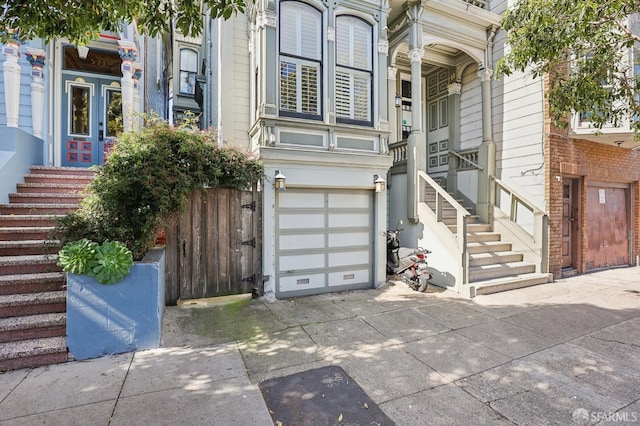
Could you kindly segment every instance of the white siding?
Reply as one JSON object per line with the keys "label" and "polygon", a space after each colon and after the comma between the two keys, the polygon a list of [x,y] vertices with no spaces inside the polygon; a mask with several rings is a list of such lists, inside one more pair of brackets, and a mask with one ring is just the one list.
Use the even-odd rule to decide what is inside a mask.
{"label": "white siding", "polygon": [[462,77],[461,109],[460,132],[460,146],[462,150],[478,146],[482,141],[482,118],[481,91],[480,80],[477,75],[477,66],[473,65],[466,68]]}
{"label": "white siding", "polygon": [[[493,131],[497,159],[496,172],[499,177],[523,196],[535,203],[538,208],[545,209],[544,194],[544,170],[543,88],[541,79],[533,79],[529,74],[515,73],[510,76],[501,76],[499,80],[494,80],[492,86],[492,113]],[[506,33],[502,31],[496,34],[493,59],[494,65],[504,53]],[[513,0],[493,0],[490,4],[491,11],[501,14]]]}
{"label": "white siding", "polygon": [[248,21],[246,15],[238,14],[235,18],[221,22],[221,53],[220,91],[222,108],[220,112],[222,128],[222,138],[224,142],[249,149],[250,145],[247,132],[250,126],[250,57],[248,49]]}

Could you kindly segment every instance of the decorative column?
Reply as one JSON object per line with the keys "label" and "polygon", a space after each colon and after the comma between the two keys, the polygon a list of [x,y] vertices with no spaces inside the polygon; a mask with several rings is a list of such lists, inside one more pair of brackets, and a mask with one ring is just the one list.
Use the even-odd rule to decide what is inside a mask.
{"label": "decorative column", "polygon": [[394,66],[389,66],[387,69],[387,81],[388,91],[387,89],[388,97],[387,103],[389,106],[389,112],[388,116],[390,136],[389,139],[389,144],[400,141],[398,129],[398,111],[400,108],[395,108],[395,97],[398,93],[397,82],[397,77],[398,69]]}
{"label": "decorative column", "polygon": [[[457,153],[461,149],[460,138],[460,115],[461,93],[462,85],[458,80],[448,85],[448,114],[449,124],[448,129],[449,133],[448,137],[450,150]],[[454,194],[457,190],[457,167],[458,159],[450,155],[449,162],[449,167],[447,179],[447,191]]]}
{"label": "decorative column", "polygon": [[142,75],[142,65],[139,63],[134,63],[133,66],[132,81],[133,79],[133,106],[132,110],[134,115],[132,118],[132,128],[135,129],[139,128],[141,124],[141,101],[140,92],[139,81]]}
{"label": "decorative column", "polygon": [[44,95],[45,89],[43,81],[43,70],[46,58],[44,50],[35,48],[27,48],[27,60],[31,63],[32,69],[31,73],[32,81],[30,86],[31,90],[32,127],[34,136],[43,139],[43,123]]}
{"label": "decorative column", "polygon": [[133,129],[134,97],[133,64],[137,58],[137,51],[134,43],[128,41],[118,40],[119,46],[118,51],[122,60],[121,69],[123,75],[121,79],[122,101],[123,125],[123,131],[127,132]]}
{"label": "decorative column", "polygon": [[9,31],[9,41],[3,47],[3,52],[6,59],[3,65],[3,70],[5,97],[7,124],[8,127],[18,127],[20,92],[21,66],[17,63],[21,55],[20,50],[20,41],[16,34]]}
{"label": "decorative column", "polygon": [[485,168],[478,173],[478,200],[476,210],[481,222],[489,223],[489,210],[491,202],[491,184],[490,177],[495,175],[495,165],[496,151],[495,144],[492,137],[491,100],[491,79],[493,74],[493,70],[489,68],[479,70],[479,76],[481,80],[482,114],[482,131],[483,139],[479,149],[478,156],[479,164]]}
{"label": "decorative column", "polygon": [[418,210],[418,171],[426,171],[426,149],[423,132],[421,128],[422,120],[422,77],[421,68],[424,51],[422,43],[422,30],[420,20],[424,9],[420,2],[411,2],[409,12],[412,21],[411,28],[409,57],[411,65],[411,95],[412,109],[411,113],[412,123],[412,129],[407,142],[407,217],[410,222],[415,224],[419,223]]}

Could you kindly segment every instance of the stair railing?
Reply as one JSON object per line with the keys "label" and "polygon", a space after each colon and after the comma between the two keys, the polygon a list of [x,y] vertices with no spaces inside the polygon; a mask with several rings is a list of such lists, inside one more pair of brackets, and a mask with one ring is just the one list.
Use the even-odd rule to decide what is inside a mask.
{"label": "stair railing", "polygon": [[[459,272],[460,284],[468,284],[468,262],[467,239],[467,224],[470,213],[461,205],[434,180],[423,171],[419,171],[418,174],[419,207],[420,217],[425,220],[430,229],[444,245],[452,258],[459,260],[460,269]],[[455,208],[456,212],[456,221],[454,231],[443,221],[443,212],[445,207]],[[435,193],[435,200],[428,200],[426,195]]]}
{"label": "stair railing", "polygon": [[512,242],[512,250],[523,253],[523,260],[536,264],[536,273],[548,273],[548,217],[545,213],[498,178],[490,176],[493,201],[490,216],[494,231],[502,234],[505,240]]}

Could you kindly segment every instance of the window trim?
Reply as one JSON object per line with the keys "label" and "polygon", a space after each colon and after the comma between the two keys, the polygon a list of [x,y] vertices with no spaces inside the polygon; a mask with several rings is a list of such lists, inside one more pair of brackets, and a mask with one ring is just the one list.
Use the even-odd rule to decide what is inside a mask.
{"label": "window trim", "polygon": [[[337,89],[334,98],[334,105],[336,120],[337,123],[373,127],[374,103],[375,103],[374,90],[375,51],[374,46],[374,25],[370,22],[357,15],[349,14],[341,14],[335,16],[336,35],[336,39],[335,43],[336,47],[334,51],[335,59],[334,82],[337,82],[337,72],[344,69],[350,75],[354,75],[354,71],[358,73],[366,73],[370,75],[369,86],[369,120],[363,120],[345,117],[337,114]],[[338,61],[338,54],[337,50],[338,38],[338,26],[340,18],[353,18],[361,21],[369,27],[369,35],[371,62],[371,69],[368,70],[346,65],[340,65]],[[354,107],[353,103],[356,98],[351,98],[351,107]]]}
{"label": "window trim", "polygon": [[[324,16],[323,11],[308,3],[297,0],[285,0],[280,2],[278,17],[278,59],[277,64],[278,86],[278,93],[277,106],[279,116],[322,121],[324,114],[324,105],[323,101],[324,85],[324,41]],[[288,3],[291,4],[298,4],[310,8],[318,14],[320,32],[319,35],[319,59],[290,54],[282,52],[281,33],[283,28],[282,23],[282,6]],[[282,110],[282,85],[281,64],[283,59],[288,59],[297,64],[306,62],[318,64],[317,104],[318,114],[286,110]]]}

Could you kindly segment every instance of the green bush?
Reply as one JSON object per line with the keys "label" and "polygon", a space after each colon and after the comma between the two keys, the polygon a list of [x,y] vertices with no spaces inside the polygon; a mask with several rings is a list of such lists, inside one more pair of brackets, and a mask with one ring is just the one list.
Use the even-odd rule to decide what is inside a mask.
{"label": "green bush", "polygon": [[169,219],[182,211],[190,194],[205,185],[213,187],[247,188],[262,177],[263,169],[260,162],[239,149],[218,146],[213,133],[194,131],[183,128],[174,128],[165,123],[155,121],[139,130],[120,135],[104,166],[97,167],[97,175],[88,187],[88,196],[82,201],[80,209],[60,219],[52,236],[66,243],[84,238],[101,243],[108,240],[123,242],[133,253],[134,258],[139,261],[154,244],[156,235]]}

